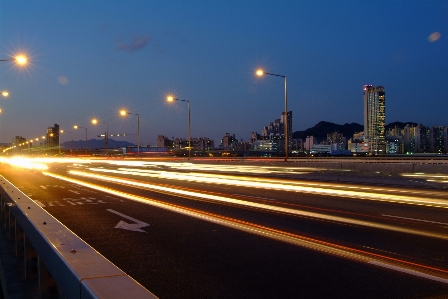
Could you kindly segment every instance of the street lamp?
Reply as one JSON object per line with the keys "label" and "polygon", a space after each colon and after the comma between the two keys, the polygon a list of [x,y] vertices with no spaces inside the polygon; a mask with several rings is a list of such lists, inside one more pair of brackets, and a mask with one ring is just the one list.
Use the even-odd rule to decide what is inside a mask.
{"label": "street lamp", "polygon": [[85,139],[86,149],[85,147],[86,157],[88,154],[88,147],[87,132],[87,128],[85,127],[79,127],[81,126],[74,125],[74,129],[83,128],[85,129]]}
{"label": "street lamp", "polygon": [[[108,156],[108,136],[109,138],[108,133],[108,123],[106,122],[101,122],[101,123],[105,123],[106,125],[106,129],[105,142],[106,152],[106,156]],[[99,123],[100,123],[97,119],[92,119],[91,123],[95,125]]]}
{"label": "street lamp", "polygon": [[22,66],[26,65],[28,61],[27,57],[25,55],[21,54],[20,54],[16,56],[8,59],[1,59],[0,62],[4,62],[11,61],[15,62],[17,65]]}
{"label": "street lamp", "polygon": [[70,136],[70,154],[72,154],[72,141],[73,141],[71,133],[73,133],[71,131],[69,132]]}
{"label": "street lamp", "polygon": [[43,151],[45,154],[46,147],[47,149],[46,144],[46,139],[45,141],[46,137],[44,136],[41,137],[43,141],[42,140],[43,146]]}
{"label": "street lamp", "polygon": [[125,116],[129,114],[133,114],[137,116],[138,133],[138,156],[140,156],[140,136],[139,119],[139,114],[136,114],[123,109],[123,110],[120,111],[120,115],[123,116]]}
{"label": "street lamp", "polygon": [[58,135],[59,147],[59,154],[61,154],[61,143],[60,138],[61,140],[60,135],[60,134],[64,132],[63,130],[60,130]]}
{"label": "street lamp", "polygon": [[168,96],[167,99],[168,102],[180,101],[187,102],[188,104],[188,158],[190,161],[191,155],[191,147],[190,130],[190,101],[184,100],[180,100],[172,96]]}
{"label": "street lamp", "polygon": [[[3,97],[6,97],[10,94],[6,91],[2,91],[1,94]],[[2,113],[2,111],[0,108],[0,113]]]}
{"label": "street lamp", "polygon": [[287,89],[286,76],[270,73],[264,71],[260,69],[256,71],[256,75],[261,76],[267,74],[265,75],[270,75],[284,78],[284,125],[285,145],[285,161],[289,160],[288,159],[289,146],[288,125],[288,118],[287,97]]}

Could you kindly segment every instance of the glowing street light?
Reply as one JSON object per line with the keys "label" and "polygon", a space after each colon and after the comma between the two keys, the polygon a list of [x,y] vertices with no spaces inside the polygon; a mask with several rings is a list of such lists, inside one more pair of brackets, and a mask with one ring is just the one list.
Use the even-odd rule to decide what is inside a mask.
{"label": "glowing street light", "polygon": [[289,160],[288,159],[289,146],[288,129],[288,118],[287,97],[287,89],[286,76],[270,73],[264,71],[260,69],[256,71],[256,75],[261,76],[267,74],[265,75],[270,75],[284,78],[284,125],[285,145],[285,161]]}
{"label": "glowing street light", "polygon": [[5,62],[10,61],[14,62],[18,65],[20,66],[24,66],[28,63],[28,59],[25,55],[21,54],[20,54],[8,59],[1,59],[0,62]]}
{"label": "glowing street light", "polygon": [[[103,123],[107,124],[106,125],[105,143],[106,151],[106,156],[108,156],[108,136],[109,138],[108,133],[108,123],[106,122],[100,122]],[[101,123],[97,120],[96,118],[91,120],[92,124],[97,125],[95,124]]]}
{"label": "glowing street light", "polygon": [[[6,97],[10,94],[6,91],[2,91],[1,94],[3,97]],[[0,113],[2,113],[2,109],[0,109]]]}
{"label": "glowing street light", "polygon": [[123,109],[123,110],[120,111],[120,114],[121,116],[125,116],[129,114],[133,114],[137,116],[138,133],[138,156],[140,156],[140,136],[139,119],[139,114],[133,113]]}
{"label": "glowing street light", "polygon": [[190,101],[184,100],[180,100],[170,95],[171,96],[167,96],[167,101],[169,102],[180,101],[187,102],[188,104],[188,159],[192,158],[191,157],[191,147],[190,130]]}
{"label": "glowing street light", "polygon": [[83,128],[85,129],[85,141],[86,147],[85,146],[86,157],[88,154],[88,144],[87,133],[87,129],[86,127],[82,127],[75,125],[74,124],[74,129]]}

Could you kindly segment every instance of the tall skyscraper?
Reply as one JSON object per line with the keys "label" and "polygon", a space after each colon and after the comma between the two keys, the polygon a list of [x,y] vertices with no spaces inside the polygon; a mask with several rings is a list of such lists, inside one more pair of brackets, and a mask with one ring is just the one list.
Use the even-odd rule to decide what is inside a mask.
{"label": "tall skyscraper", "polygon": [[363,89],[364,93],[363,99],[364,101],[364,136],[369,144],[369,152],[372,154],[386,154],[385,131],[385,94],[383,85],[374,87],[371,85],[364,85]]}

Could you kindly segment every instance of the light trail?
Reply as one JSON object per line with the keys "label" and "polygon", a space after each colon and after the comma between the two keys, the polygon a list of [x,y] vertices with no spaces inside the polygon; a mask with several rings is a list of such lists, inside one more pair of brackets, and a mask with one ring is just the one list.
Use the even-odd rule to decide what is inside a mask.
{"label": "light trail", "polygon": [[6,163],[14,167],[16,167],[30,169],[44,170],[48,169],[48,166],[44,163],[36,161],[31,159],[19,157],[15,157],[11,158],[0,158],[0,162]]}
{"label": "light trail", "polygon": [[236,219],[168,203],[153,199],[119,191],[109,188],[67,177],[52,173],[45,172],[43,174],[56,178],[131,200],[160,208],[192,217],[260,236],[265,237],[284,242],[305,248],[373,265],[397,271],[448,284],[448,271],[443,269],[428,266],[373,253],[311,238],[243,221]]}
{"label": "light trail", "polygon": [[[212,184],[222,184],[241,187],[258,188],[291,192],[296,192],[332,196],[339,196],[348,198],[387,202],[414,205],[424,205],[439,208],[448,208],[448,200],[436,198],[424,198],[407,195],[397,195],[389,193],[380,193],[380,191],[399,192],[407,193],[410,191],[404,190],[388,189],[365,187],[357,187],[358,190],[374,191],[373,192],[357,191],[355,187],[351,187],[350,190],[344,190],[348,186],[301,182],[296,182],[283,180],[262,178],[229,176],[197,173],[176,173],[164,171],[146,170],[141,170],[122,168],[115,170],[100,168],[89,168],[91,171],[152,177],[185,181],[191,181]],[[433,192],[437,196],[447,196],[447,193]],[[424,195],[426,196],[432,192],[425,190]],[[418,194],[417,190],[410,193]]]}
{"label": "light trail", "polygon": [[241,165],[231,164],[233,165],[217,164],[197,164],[181,162],[180,163],[166,162],[139,161],[139,165],[133,161],[130,163],[126,161],[108,161],[109,164],[123,166],[142,166],[169,167],[170,169],[194,171],[208,171],[223,172],[265,174],[277,173],[290,174],[292,173],[297,174],[301,174],[308,173],[312,171],[324,171],[328,169],[324,168],[302,167],[267,166]]}
{"label": "light trail", "polygon": [[[248,201],[222,196],[184,190],[151,184],[144,182],[108,176],[100,175],[96,173],[90,173],[72,170],[69,173],[73,175],[81,176],[120,184],[153,190],[157,192],[164,192],[179,196],[199,198],[219,202],[265,210],[267,211],[284,213],[299,216],[336,222],[375,228],[428,237],[448,240],[448,235],[441,234],[413,229],[409,229],[396,226],[365,221],[336,216],[328,215],[320,213],[304,211],[296,209],[289,208]],[[57,174],[46,172],[42,172],[46,175],[65,180],[71,181],[72,179]]]}
{"label": "light trail", "polygon": [[403,173],[399,175],[406,177],[424,178],[427,180],[425,181],[440,183],[448,183],[448,175],[440,174],[435,174],[415,173]]}

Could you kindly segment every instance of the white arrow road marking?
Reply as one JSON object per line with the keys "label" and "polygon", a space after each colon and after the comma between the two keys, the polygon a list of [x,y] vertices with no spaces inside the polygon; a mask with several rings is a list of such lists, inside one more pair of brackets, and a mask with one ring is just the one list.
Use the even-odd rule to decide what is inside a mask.
{"label": "white arrow road marking", "polygon": [[129,220],[130,220],[136,223],[127,223],[123,221],[121,221],[114,227],[117,228],[123,229],[140,232],[144,232],[146,233],[147,232],[141,229],[142,228],[150,225],[146,223],[138,220],[129,216],[123,214],[111,209],[107,209],[107,211],[111,212]]}

